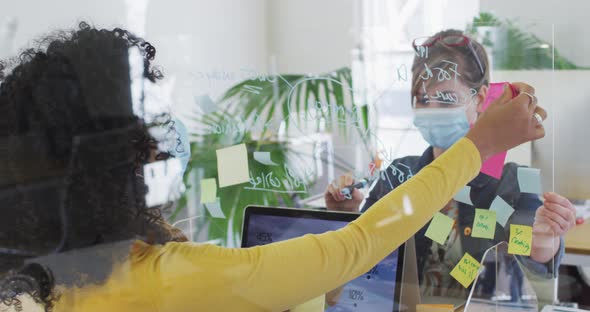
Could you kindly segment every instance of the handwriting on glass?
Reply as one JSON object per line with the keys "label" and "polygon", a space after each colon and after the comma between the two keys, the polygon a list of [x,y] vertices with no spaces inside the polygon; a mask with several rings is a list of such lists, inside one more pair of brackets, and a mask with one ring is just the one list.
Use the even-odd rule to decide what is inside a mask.
{"label": "handwriting on glass", "polygon": [[421,58],[428,58],[429,47],[427,46],[423,46],[421,45],[416,47],[415,56]]}
{"label": "handwriting on glass", "polygon": [[[259,191],[266,191],[278,193],[307,193],[307,186],[304,179],[296,175],[291,169],[284,165],[283,167],[285,174],[285,179],[282,179],[276,176],[274,172],[262,172],[255,175],[250,171],[250,181],[249,179],[250,186],[243,188],[245,189]],[[306,172],[306,176],[311,176],[311,172]]]}
{"label": "handwriting on glass", "polygon": [[233,81],[249,79],[252,80],[256,80],[260,82],[266,82],[273,83],[277,81],[281,76],[280,74],[273,75],[263,72],[257,70],[253,68],[240,68],[240,71],[230,71],[223,69],[215,69],[207,71],[195,71],[190,73],[192,77],[197,80],[207,80],[208,82],[217,81]]}
{"label": "handwriting on glass", "polygon": [[[434,95],[430,94],[430,96],[426,90],[426,86],[425,82],[433,80],[433,79],[438,82],[453,81],[456,83],[458,78],[461,77],[458,68],[458,64],[447,60],[442,60],[442,65],[432,68],[425,62],[423,63],[424,69],[424,73],[419,76],[422,81],[423,97],[426,101],[426,103],[459,104],[460,99],[459,94],[452,92],[445,92],[438,90],[434,90]],[[466,102],[471,99],[477,94],[477,90],[471,87],[468,94],[459,90],[460,95],[463,99]]]}
{"label": "handwriting on glass", "polygon": [[[391,172],[392,177],[397,179],[399,183],[403,183],[413,177],[413,173],[410,167],[404,164],[400,163],[396,164],[401,167],[398,167],[393,163],[388,166],[392,169]],[[394,188],[387,170],[381,170],[379,171],[375,171],[375,174],[382,180],[388,182],[390,188]]]}

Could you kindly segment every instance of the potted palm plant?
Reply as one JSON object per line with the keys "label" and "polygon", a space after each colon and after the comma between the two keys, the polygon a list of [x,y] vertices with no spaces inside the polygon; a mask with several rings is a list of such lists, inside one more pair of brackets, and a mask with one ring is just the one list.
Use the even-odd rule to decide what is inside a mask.
{"label": "potted palm plant", "polygon": [[[194,179],[189,173],[184,177],[189,189],[171,212],[168,220],[173,223],[180,218],[188,205],[191,192],[198,192],[198,179],[217,178],[216,150],[236,144],[245,143],[249,156],[256,152],[269,152],[276,166],[267,166],[248,156],[250,183],[242,184],[220,188],[217,192],[225,218],[214,218],[208,213],[196,220],[195,228],[208,228],[208,239],[226,246],[238,246],[244,206],[261,205],[298,206],[298,200],[306,197],[317,179],[317,173],[309,163],[309,159],[315,156],[290,143],[293,138],[300,138],[319,133],[329,133],[335,131],[342,135],[350,135],[351,128],[360,136],[366,136],[367,122],[367,107],[354,102],[351,70],[345,67],[327,74],[315,76],[303,75],[271,75],[247,79],[228,89],[217,103],[218,111],[207,114],[196,114],[194,122],[200,126],[189,130],[193,139],[191,145],[191,158],[188,171],[198,172],[198,178]],[[252,186],[262,179],[269,179],[284,188],[261,190]],[[345,165],[337,161],[333,165],[344,169]]]}

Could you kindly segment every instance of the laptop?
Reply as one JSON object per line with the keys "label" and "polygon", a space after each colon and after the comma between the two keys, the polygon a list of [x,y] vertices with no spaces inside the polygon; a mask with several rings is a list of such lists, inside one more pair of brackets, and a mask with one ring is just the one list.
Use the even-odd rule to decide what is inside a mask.
{"label": "laptop", "polygon": [[[357,213],[271,207],[249,206],[245,209],[242,233],[242,247],[251,247],[285,240],[309,234],[319,234],[329,231],[338,230],[357,218],[361,214]],[[386,312],[399,311],[404,254],[404,246],[402,246],[386,257],[368,272],[344,285],[336,291],[332,291],[324,296],[324,311],[333,311]]]}

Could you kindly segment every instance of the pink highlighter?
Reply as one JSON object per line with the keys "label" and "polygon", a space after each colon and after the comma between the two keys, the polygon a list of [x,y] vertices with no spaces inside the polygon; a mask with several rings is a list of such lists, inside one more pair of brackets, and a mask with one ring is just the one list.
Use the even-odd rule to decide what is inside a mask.
{"label": "pink highlighter", "polygon": [[[493,177],[499,180],[501,177],[503,168],[507,153],[507,151],[505,151],[494,155],[488,158],[482,165],[481,172],[488,175]],[[502,82],[498,83],[490,83],[487,95],[484,101],[482,108],[479,112],[485,111],[489,106],[491,102],[492,102],[501,96],[504,90],[504,85],[508,84],[512,92],[512,98],[516,97],[519,92],[514,86],[507,82]]]}

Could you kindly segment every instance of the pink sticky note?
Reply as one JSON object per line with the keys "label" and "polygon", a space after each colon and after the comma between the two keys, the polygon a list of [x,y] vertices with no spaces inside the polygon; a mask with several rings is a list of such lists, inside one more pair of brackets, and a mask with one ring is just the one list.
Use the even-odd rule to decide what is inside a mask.
{"label": "pink sticky note", "polygon": [[492,156],[485,161],[482,165],[481,172],[488,175],[493,177],[499,180],[501,177],[507,152],[502,152]]}
{"label": "pink sticky note", "polygon": [[505,84],[508,84],[512,91],[512,97],[515,97],[517,94],[517,90],[511,85],[507,82],[502,82],[500,83],[490,83],[487,95],[484,101],[482,108],[479,112],[482,112],[486,110],[493,101],[501,96],[503,92],[503,88]]}
{"label": "pink sticky note", "polygon": [[[501,178],[503,168],[507,153],[506,151],[494,155],[488,158],[482,165],[481,172],[497,179]],[[490,83],[490,84],[486,98],[484,101],[482,109],[479,111],[482,112],[484,111],[489,107],[490,103],[502,95],[504,85],[509,83],[507,82],[502,82],[500,83]],[[510,85],[512,92],[512,97],[516,96],[516,90]]]}

